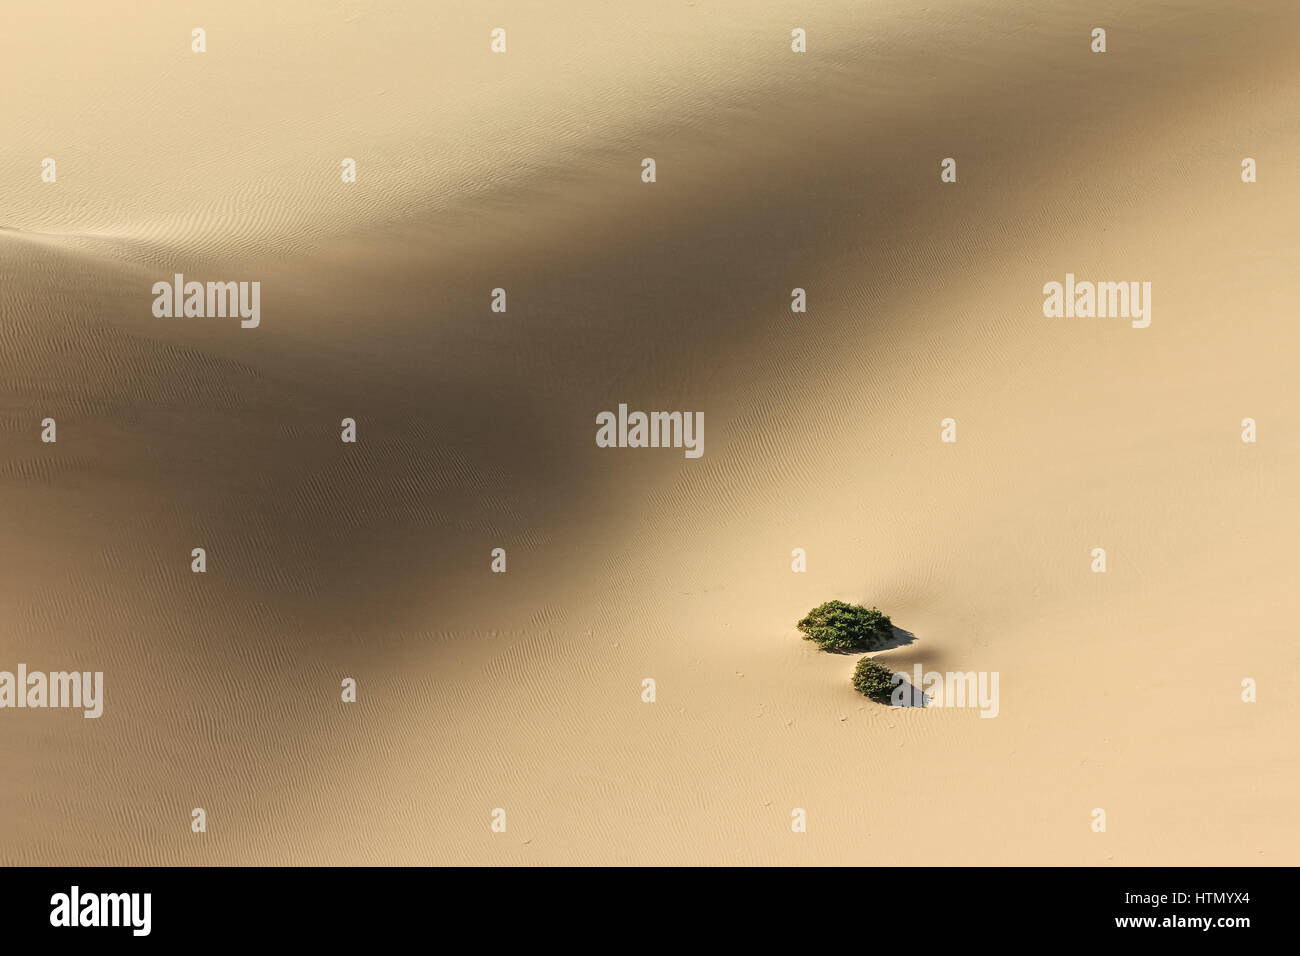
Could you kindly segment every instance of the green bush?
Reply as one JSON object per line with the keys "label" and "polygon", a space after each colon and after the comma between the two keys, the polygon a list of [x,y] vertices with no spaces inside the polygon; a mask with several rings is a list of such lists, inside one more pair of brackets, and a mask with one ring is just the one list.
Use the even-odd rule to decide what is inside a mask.
{"label": "green bush", "polygon": [[796,626],[808,640],[814,641],[823,651],[846,652],[878,649],[892,639],[892,625],[889,617],[874,607],[868,608],[839,601],[829,601],[812,610]]}
{"label": "green bush", "polygon": [[874,701],[881,703],[890,703],[894,687],[893,672],[870,658],[864,657],[857,663],[852,680],[854,687],[865,696]]}

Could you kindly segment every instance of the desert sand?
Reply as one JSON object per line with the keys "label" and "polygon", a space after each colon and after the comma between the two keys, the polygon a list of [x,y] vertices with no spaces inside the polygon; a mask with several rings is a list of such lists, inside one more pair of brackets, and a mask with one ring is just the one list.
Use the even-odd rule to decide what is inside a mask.
{"label": "desert sand", "polygon": [[[0,864],[1300,864],[1300,655],[1296,636],[1300,396],[1296,388],[1300,181],[1300,6],[1275,1],[1029,4],[1022,0],[604,3],[139,2],[20,2],[0,40],[0,410],[0,667],[104,672],[103,717],[53,710],[0,710]],[[877,656],[896,668],[1000,673],[1000,710],[881,707],[850,687],[856,655],[820,654],[793,626],[810,607],[830,598],[879,605],[911,639]],[[595,414],[618,406],[704,411],[706,453],[596,447]],[[150,285],[175,275],[262,283],[261,323],[153,316]],[[1043,317],[1043,284],[1065,276],[1152,282],[1152,321]],[[942,158],[957,158],[958,182],[939,182]],[[1089,50],[1093,27],[1108,29],[1107,53]],[[1241,182],[1242,158],[1258,161],[1258,183]],[[191,573],[192,548],[207,549],[207,573]],[[357,680],[357,703],[339,700],[343,677]],[[790,52],[794,27],[807,30],[808,52]]]}

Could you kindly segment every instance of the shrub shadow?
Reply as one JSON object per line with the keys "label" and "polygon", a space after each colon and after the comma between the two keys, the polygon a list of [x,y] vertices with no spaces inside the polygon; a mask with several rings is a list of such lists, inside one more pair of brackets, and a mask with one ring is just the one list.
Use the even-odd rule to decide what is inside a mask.
{"label": "shrub shadow", "polygon": [[874,654],[913,644],[916,639],[913,633],[891,625],[892,636],[882,643],[868,649],[834,650],[826,651],[833,654],[848,655]]}
{"label": "shrub shadow", "polygon": [[[897,707],[927,707],[931,702],[931,697],[922,690],[914,685],[903,675],[902,680],[893,684],[891,700],[886,706]],[[900,703],[893,703],[893,697],[900,697]],[[896,676],[903,672],[895,672]]]}

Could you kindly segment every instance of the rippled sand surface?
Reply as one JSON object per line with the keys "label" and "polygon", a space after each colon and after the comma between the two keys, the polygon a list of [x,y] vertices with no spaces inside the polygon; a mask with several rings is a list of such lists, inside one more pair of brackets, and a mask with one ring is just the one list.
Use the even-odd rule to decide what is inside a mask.
{"label": "rippled sand surface", "polygon": [[[1299,7],[1278,2],[1037,5],[1013,2],[559,4],[23,2],[0,44],[0,669],[104,671],[104,714],[0,709],[0,862],[34,864],[1293,864],[1300,862],[1296,536],[1300,529],[1300,393],[1296,390],[1300,112]],[[848,683],[857,657],[820,654],[793,627],[809,608],[831,597],[880,605],[907,635],[879,658],[900,670],[998,672],[1000,710],[883,708]],[[704,411],[705,451],[597,448],[595,414],[619,407]],[[1043,283],[1079,279],[1152,282],[1150,328],[1119,319],[1043,318]],[[260,281],[261,320],[154,317],[152,285],[179,273],[198,281]],[[939,182],[942,158],[957,158],[958,182]],[[807,29],[808,53],[790,52],[792,28]],[[492,548],[507,549],[508,573],[491,573]],[[1105,55],[1088,50],[1096,26],[1109,31]],[[1258,161],[1258,183],[1241,182],[1242,158]],[[207,573],[190,572],[192,548],[206,548]],[[358,442],[340,442],[341,419],[356,419]],[[507,53],[490,51],[492,28],[507,29]],[[340,702],[342,678],[357,680],[357,703]],[[207,810],[207,833],[190,832],[192,808]],[[192,28],[207,30],[207,53],[191,53]],[[342,159],[356,159],[357,183],[340,182]],[[657,182],[641,182],[642,158],[656,158]],[[492,289],[507,289],[508,311],[491,312]]]}

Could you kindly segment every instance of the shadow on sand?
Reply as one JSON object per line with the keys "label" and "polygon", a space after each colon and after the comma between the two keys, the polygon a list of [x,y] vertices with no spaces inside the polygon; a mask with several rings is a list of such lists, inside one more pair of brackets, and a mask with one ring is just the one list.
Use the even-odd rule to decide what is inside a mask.
{"label": "shadow on sand", "polygon": [[[866,651],[868,655],[885,651],[912,644],[916,639],[913,633],[891,625],[892,635],[885,642]],[[864,650],[840,650],[829,652],[842,655],[862,655]]]}
{"label": "shadow on sand", "polygon": [[[930,705],[931,697],[922,690],[911,683],[903,672],[895,672],[902,679],[895,683],[891,701],[887,706],[906,707],[924,707]],[[892,635],[887,641],[867,652],[866,656],[913,644],[917,639],[912,632],[891,625]],[[839,651],[834,653],[849,655],[862,655],[864,651]]]}

